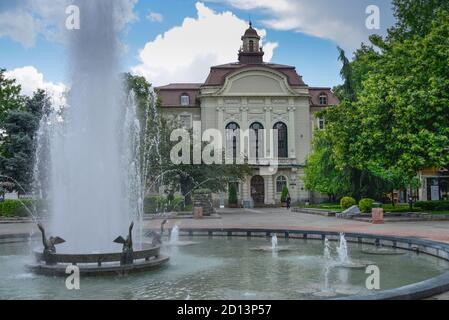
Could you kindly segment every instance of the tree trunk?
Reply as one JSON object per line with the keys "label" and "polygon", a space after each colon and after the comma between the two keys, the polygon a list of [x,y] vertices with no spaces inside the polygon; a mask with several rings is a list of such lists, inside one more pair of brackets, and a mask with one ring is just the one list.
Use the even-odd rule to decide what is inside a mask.
{"label": "tree trunk", "polygon": [[181,191],[181,192],[184,197],[184,202],[186,206],[192,204],[192,193],[191,193],[193,186],[192,187],[189,179],[181,179],[180,183]]}

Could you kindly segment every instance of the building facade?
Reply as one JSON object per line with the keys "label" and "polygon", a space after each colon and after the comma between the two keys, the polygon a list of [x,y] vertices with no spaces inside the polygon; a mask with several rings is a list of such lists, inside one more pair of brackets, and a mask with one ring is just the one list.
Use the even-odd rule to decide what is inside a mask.
{"label": "building facade", "polygon": [[[237,62],[211,67],[210,73],[204,83],[177,83],[156,88],[161,102],[163,116],[176,121],[188,129],[197,121],[201,122],[201,130],[216,129],[222,133],[222,145],[233,158],[243,153],[247,155],[254,173],[238,183],[238,196],[241,203],[254,203],[255,206],[274,205],[280,202],[282,189],[287,186],[293,202],[306,201],[316,201],[321,196],[305,190],[302,180],[305,161],[311,149],[312,136],[315,129],[325,126],[324,120],[317,118],[316,113],[330,106],[338,105],[339,101],[333,94],[330,88],[308,87],[293,66],[263,62],[264,54],[257,31],[250,26],[242,37],[242,46],[239,51]],[[264,160],[275,153],[277,161],[275,170],[266,170],[271,166]],[[226,195],[217,195],[223,205],[226,200]],[[247,137],[248,144],[242,142]],[[243,132],[249,133],[245,138]]]}

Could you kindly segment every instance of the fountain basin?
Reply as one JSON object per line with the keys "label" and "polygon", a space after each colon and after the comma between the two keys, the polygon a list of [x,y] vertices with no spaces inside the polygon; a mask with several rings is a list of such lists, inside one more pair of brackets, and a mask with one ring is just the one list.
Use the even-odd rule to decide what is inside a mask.
{"label": "fountain basin", "polygon": [[127,274],[133,272],[143,271],[164,265],[169,261],[169,257],[160,255],[160,246],[156,246],[140,250],[135,250],[133,256],[133,264],[124,265],[120,265],[120,261],[122,256],[122,252],[110,253],[74,254],[62,253],[58,253],[51,255],[55,264],[46,264],[43,255],[42,250],[35,250],[34,254],[36,261],[35,263],[26,265],[27,269],[37,274],[57,276],[67,276],[66,270],[68,266],[73,265],[78,266],[81,275],[89,275],[94,276],[108,274]]}
{"label": "fountain basin", "polygon": [[[198,245],[178,247],[171,255],[169,267],[132,276],[115,278],[99,276],[82,282],[82,299],[97,299],[100,293],[102,299],[187,299],[256,299],[420,299],[435,295],[449,290],[449,245],[421,239],[388,236],[347,233],[348,247],[352,260],[373,260],[382,272],[381,291],[370,291],[365,288],[366,275],[365,270],[331,268],[327,286],[322,273],[326,261],[323,257],[324,239],[328,239],[335,244],[339,238],[339,233],[322,231],[278,229],[259,229],[188,228],[180,230],[180,240],[196,241]],[[41,277],[24,271],[23,265],[30,263],[29,250],[30,245],[39,244],[38,236],[34,242],[27,233],[19,243],[18,235],[13,238],[15,242],[0,244],[0,297],[4,299],[80,299],[79,293],[68,290],[58,277]],[[272,233],[277,233],[280,245],[296,246],[297,250],[274,257],[270,255],[251,252],[251,248],[268,244]],[[368,256],[361,251],[377,244],[405,253],[397,256]],[[320,291],[331,291],[327,297],[320,296]]]}

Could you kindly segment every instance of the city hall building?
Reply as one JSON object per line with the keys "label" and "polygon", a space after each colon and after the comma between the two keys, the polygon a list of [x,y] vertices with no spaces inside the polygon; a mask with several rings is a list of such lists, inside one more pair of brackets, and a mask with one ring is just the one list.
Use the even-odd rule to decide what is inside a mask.
{"label": "city hall building", "polygon": [[[163,116],[176,121],[186,128],[192,127],[194,121],[201,121],[201,131],[209,129],[218,129],[222,133],[223,145],[232,150],[233,155],[242,152],[241,145],[235,135],[230,136],[228,132],[241,131],[256,132],[255,139],[250,139],[251,157],[255,158],[251,163],[253,173],[238,183],[238,197],[241,204],[251,202],[256,206],[273,205],[279,203],[284,186],[288,187],[292,202],[318,200],[323,196],[306,191],[302,178],[306,159],[311,150],[312,136],[315,128],[325,127],[324,121],[316,117],[316,113],[327,107],[338,105],[339,101],[333,94],[330,88],[310,87],[306,84],[293,66],[263,62],[264,54],[257,31],[250,25],[242,37],[242,46],[239,51],[237,62],[211,67],[210,73],[204,83],[176,83],[156,88],[161,102]],[[277,170],[272,173],[266,170],[267,164],[263,161],[265,144],[257,138],[259,130],[265,130],[276,129],[276,145],[278,161]],[[215,196],[223,203],[227,201],[227,194]]]}

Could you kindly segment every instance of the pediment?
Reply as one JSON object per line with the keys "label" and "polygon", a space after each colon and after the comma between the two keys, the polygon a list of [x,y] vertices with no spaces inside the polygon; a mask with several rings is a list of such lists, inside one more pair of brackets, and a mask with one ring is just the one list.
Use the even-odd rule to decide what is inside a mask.
{"label": "pediment", "polygon": [[287,96],[298,95],[289,85],[286,76],[274,70],[266,68],[251,68],[241,71],[239,71],[228,76],[223,87],[218,93],[218,95],[233,96],[231,95],[240,96]]}

